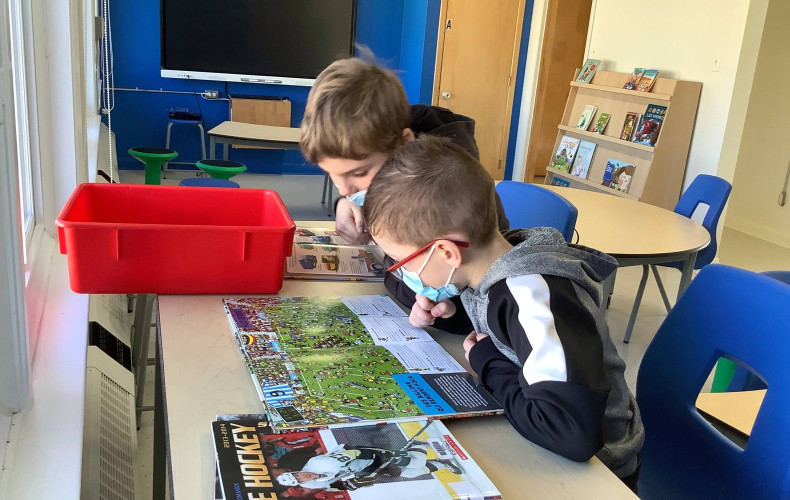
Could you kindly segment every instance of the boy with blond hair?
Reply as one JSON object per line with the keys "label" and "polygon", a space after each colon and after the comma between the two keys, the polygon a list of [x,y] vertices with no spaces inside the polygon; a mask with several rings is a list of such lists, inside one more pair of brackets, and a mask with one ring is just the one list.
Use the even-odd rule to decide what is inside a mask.
{"label": "boy with blond hair", "polygon": [[[479,154],[474,137],[475,122],[471,119],[436,106],[415,105],[410,106],[401,82],[395,74],[388,70],[357,58],[336,60],[318,76],[309,94],[305,112],[301,125],[301,149],[306,159],[320,167],[330,175],[341,196],[336,205],[336,229],[339,235],[351,242],[361,244],[370,242],[362,210],[365,194],[371,180],[396,148],[420,135],[447,137],[477,159]],[[430,302],[423,297],[421,306],[415,303],[415,294],[395,277],[387,273],[384,283],[396,299],[412,309],[413,313],[425,315],[424,321],[444,330],[466,334],[472,327],[463,313],[447,320],[447,311],[443,304],[430,309],[426,317],[423,310]],[[496,222],[501,230],[508,230],[508,222],[498,196],[496,196]],[[369,51],[365,51],[368,58],[373,58]]]}
{"label": "boy with blond hair", "polygon": [[429,294],[439,301],[459,294],[475,329],[462,343],[471,367],[502,406],[511,424],[528,440],[572,460],[585,461],[595,455],[631,488],[636,489],[640,451],[645,437],[637,405],[624,380],[624,364],[611,340],[601,306],[603,300],[602,281],[617,268],[613,257],[583,246],[567,244],[555,228],[518,229],[502,234],[497,230],[493,180],[476,160],[454,144],[426,136],[399,147],[378,172],[369,187],[363,212],[373,239],[398,262],[389,269],[402,272],[403,281],[420,295]]}

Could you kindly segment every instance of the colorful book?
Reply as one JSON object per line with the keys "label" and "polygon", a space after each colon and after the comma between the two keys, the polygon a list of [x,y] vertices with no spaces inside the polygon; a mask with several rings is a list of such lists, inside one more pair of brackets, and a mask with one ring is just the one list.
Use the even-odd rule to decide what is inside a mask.
{"label": "colorful book", "polygon": [[655,146],[657,142],[659,135],[666,113],[667,107],[653,104],[649,104],[642,120],[634,135],[633,142],[651,146]]}
{"label": "colorful book", "polygon": [[569,187],[570,183],[569,181],[555,176],[555,177],[552,178],[551,185],[563,187]]}
{"label": "colorful book", "polygon": [[601,134],[604,130],[609,121],[610,117],[610,113],[605,113],[601,112],[594,126],[591,131],[595,133]]}
{"label": "colorful book", "polygon": [[421,499],[439,500],[500,499],[501,494],[464,448],[440,421],[421,419],[374,425],[337,426],[330,429],[275,434],[264,418],[255,418],[251,415],[234,416],[219,416],[212,426],[217,465],[225,499],[259,499],[296,498],[330,500]]}
{"label": "colorful book", "polygon": [[385,255],[382,249],[377,245],[353,245],[337,235],[337,231],[320,228],[300,228],[296,229],[291,256],[286,258],[285,278],[310,279],[335,279],[382,280],[386,267],[384,263]]}
{"label": "colorful book", "polygon": [[332,424],[429,416],[442,418],[498,413],[503,409],[475,379],[424,330],[411,325],[405,312],[387,295],[338,297],[267,297],[224,299],[225,308],[271,425],[277,432],[326,426]]}
{"label": "colorful book", "polygon": [[630,187],[636,167],[632,164],[612,159],[608,159],[603,179],[602,185],[627,193],[629,192]]}
{"label": "colorful book", "polygon": [[652,88],[654,84],[657,77],[658,71],[653,69],[646,69],[643,74],[637,83],[635,90],[645,92],[649,92]]}
{"label": "colorful book", "polygon": [[636,125],[637,113],[632,112],[628,112],[624,121],[620,136],[620,140],[631,141]]}
{"label": "colorful book", "polygon": [[587,130],[593,119],[597,110],[597,107],[593,105],[586,105],[577,123],[576,128],[584,130]]}
{"label": "colorful book", "polygon": [[634,68],[634,69],[628,80],[622,88],[630,90],[635,90],[637,85],[639,81],[642,77],[645,71],[645,68]]}
{"label": "colorful book", "polygon": [[597,146],[595,143],[586,141],[581,141],[577,151],[576,156],[571,171],[572,175],[586,179],[588,176],[591,163]]}
{"label": "colorful book", "polygon": [[549,166],[568,173],[575,157],[580,141],[581,140],[567,136],[563,136],[554,158]]}
{"label": "colorful book", "polygon": [[587,59],[584,65],[580,71],[576,79],[576,82],[586,83],[590,83],[601,61],[596,59]]}

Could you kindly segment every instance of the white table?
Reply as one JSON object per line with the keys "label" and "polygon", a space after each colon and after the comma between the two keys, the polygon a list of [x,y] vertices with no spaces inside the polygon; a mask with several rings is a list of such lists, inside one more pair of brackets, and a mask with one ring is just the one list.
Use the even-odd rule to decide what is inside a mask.
{"label": "white table", "polygon": [[299,150],[300,132],[299,128],[273,126],[226,121],[208,131],[210,142],[209,159],[215,159],[216,143],[223,144],[223,159],[228,160],[229,152],[229,146],[233,144],[250,146],[265,147],[276,149]]}
{"label": "white table", "polygon": [[[221,299],[230,295],[159,296],[159,315],[157,371],[157,402],[155,442],[154,498],[164,498],[164,456],[168,464],[171,496],[177,499],[210,499],[214,489],[214,452],[210,426],[216,415],[226,413],[263,413],[263,408],[223,308]],[[580,498],[589,499],[638,498],[596,458],[586,463],[575,463],[536,446],[519,435],[503,416],[445,420],[448,427],[502,492],[505,499],[542,498]],[[379,294],[385,291],[382,283],[286,280],[280,294],[286,296]],[[436,340],[468,368],[463,356],[461,337],[441,332],[432,332]]]}
{"label": "white table", "polygon": [[[605,193],[549,185],[543,187],[560,194],[578,208],[577,230],[580,244],[602,251],[616,258],[620,267],[657,264],[672,262],[683,262],[678,293],[679,298],[690,283],[696,260],[697,253],[710,243],[710,236],[706,229],[693,220],[666,209]],[[625,334],[626,343],[630,336],[641,299],[641,294],[637,298]],[[607,297],[613,289],[615,277],[614,273],[604,284]],[[640,289],[644,288],[648,275],[645,269]]]}

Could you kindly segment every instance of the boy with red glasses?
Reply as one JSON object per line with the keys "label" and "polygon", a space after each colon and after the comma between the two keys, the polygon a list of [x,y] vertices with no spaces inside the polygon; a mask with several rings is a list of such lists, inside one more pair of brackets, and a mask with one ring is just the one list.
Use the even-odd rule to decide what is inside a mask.
{"label": "boy with red glasses", "polygon": [[[616,260],[602,252],[567,243],[555,228],[518,229],[502,234],[497,230],[493,180],[476,160],[457,146],[437,138],[423,137],[399,147],[373,178],[367,193],[363,212],[373,239],[398,263],[389,269],[401,272],[403,281],[418,294],[418,304],[426,304],[426,311],[444,304],[449,315],[455,311],[448,298],[459,294],[475,329],[463,342],[468,360],[482,383],[504,407],[510,423],[528,440],[570,459],[583,462],[595,455],[634,490],[644,433],[637,405],[624,380],[624,365],[610,337],[601,305],[603,299],[602,281],[616,269]],[[412,322],[420,323],[413,313]]]}

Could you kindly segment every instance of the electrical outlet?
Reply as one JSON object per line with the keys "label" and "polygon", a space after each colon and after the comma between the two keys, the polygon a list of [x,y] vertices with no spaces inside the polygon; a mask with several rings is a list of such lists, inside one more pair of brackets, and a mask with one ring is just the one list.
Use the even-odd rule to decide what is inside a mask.
{"label": "electrical outlet", "polygon": [[216,99],[220,96],[217,90],[204,90],[203,96],[208,99]]}

